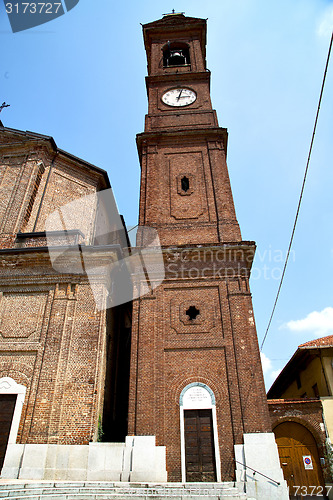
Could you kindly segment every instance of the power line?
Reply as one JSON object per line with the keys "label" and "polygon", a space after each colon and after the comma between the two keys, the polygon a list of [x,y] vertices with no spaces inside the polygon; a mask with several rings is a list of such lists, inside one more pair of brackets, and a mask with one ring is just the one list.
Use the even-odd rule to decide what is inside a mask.
{"label": "power line", "polygon": [[128,232],[132,231],[133,230],[138,227],[139,224],[136,225],[127,231]]}
{"label": "power line", "polygon": [[272,311],[264,337],[260,347],[260,351],[262,351],[264,343],[265,343],[276,307],[280,293],[286,270],[289,258],[299,214],[302,199],[309,165],[316,130],[319,113],[326,77],[329,62],[331,51],[333,39],[333,32],[332,32],[326,64],[323,78],[319,100],[317,110],[311,141],[308,157],[300,195],[296,214],[292,232],[287,253],[284,265],[283,270],[278,289]]}

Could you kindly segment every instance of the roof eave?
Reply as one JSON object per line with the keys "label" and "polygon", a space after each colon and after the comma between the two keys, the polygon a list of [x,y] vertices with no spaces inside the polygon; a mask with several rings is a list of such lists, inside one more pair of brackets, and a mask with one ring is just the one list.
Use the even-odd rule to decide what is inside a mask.
{"label": "roof eave", "polygon": [[111,188],[110,180],[106,171],[68,152],[57,147],[56,143],[52,136],[49,136],[30,131],[23,131],[21,130],[3,126],[1,121],[0,130],[6,131],[13,134],[16,134],[27,137],[29,139],[38,139],[49,142],[54,152],[84,166],[89,169],[93,170],[103,176],[106,184],[106,188]]}

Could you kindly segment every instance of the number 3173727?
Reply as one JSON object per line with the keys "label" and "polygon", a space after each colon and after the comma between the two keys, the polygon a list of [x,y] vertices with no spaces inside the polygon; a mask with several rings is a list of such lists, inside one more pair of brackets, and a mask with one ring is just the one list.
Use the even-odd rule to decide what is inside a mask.
{"label": "number 3173727", "polygon": [[7,14],[36,14],[34,13],[40,14],[44,13],[45,14],[57,14],[59,9],[62,5],[61,2],[57,3],[27,2],[17,3],[13,3],[9,2],[5,4]]}

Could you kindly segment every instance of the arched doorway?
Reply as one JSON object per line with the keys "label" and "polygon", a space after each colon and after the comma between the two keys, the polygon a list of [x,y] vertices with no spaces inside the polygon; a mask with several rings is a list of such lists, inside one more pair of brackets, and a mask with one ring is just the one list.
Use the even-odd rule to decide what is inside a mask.
{"label": "arched doorway", "polygon": [[215,398],[213,392],[207,385],[197,382],[185,386],[180,396],[180,416],[181,440],[182,482],[208,482],[221,481],[220,461],[219,452],[216,419],[216,413]]}
{"label": "arched doorway", "polygon": [[26,391],[26,387],[18,384],[10,377],[0,378],[0,473],[2,468],[8,444],[15,444],[18,431],[21,415],[24,400]]}
{"label": "arched doorway", "polygon": [[[299,423],[288,421],[277,425],[274,429],[275,438],[278,448],[281,465],[284,475],[289,487],[290,497],[300,495],[304,492],[311,492],[311,487],[316,487],[312,494],[316,494],[320,492],[325,492],[324,483],[316,441],[308,429]],[[303,486],[303,490],[299,489]]]}

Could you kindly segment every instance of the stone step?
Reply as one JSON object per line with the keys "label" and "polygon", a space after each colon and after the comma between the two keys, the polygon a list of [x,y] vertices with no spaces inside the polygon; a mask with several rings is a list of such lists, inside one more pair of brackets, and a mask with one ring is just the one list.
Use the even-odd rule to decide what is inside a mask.
{"label": "stone step", "polygon": [[246,500],[246,495],[239,490],[236,483],[168,483],[161,484],[133,483],[95,482],[51,482],[43,481],[39,482],[5,481],[0,481],[0,499],[31,500],[122,500],[126,499],[141,500],[198,500],[203,497],[206,500],[219,500],[225,498],[231,500]]}

